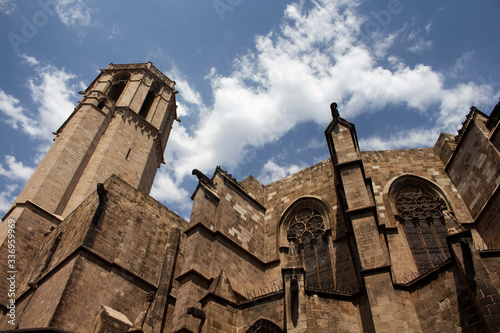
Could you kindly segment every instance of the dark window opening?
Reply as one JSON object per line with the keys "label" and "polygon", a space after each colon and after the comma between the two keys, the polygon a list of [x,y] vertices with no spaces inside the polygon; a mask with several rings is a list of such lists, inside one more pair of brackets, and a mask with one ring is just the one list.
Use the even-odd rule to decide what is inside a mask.
{"label": "dark window opening", "polygon": [[139,115],[143,117],[144,118],[146,118],[153,103],[155,99],[156,95],[155,91],[151,90],[150,90],[147,95],[143,103],[139,112]]}
{"label": "dark window opening", "polygon": [[413,254],[417,267],[420,272],[426,272],[446,260],[450,255],[446,241],[447,231],[443,211],[446,207],[445,201],[431,191],[425,189],[414,185],[406,185],[399,190],[395,197],[395,202],[399,215],[400,220],[403,224],[409,244]]}
{"label": "dark window opening", "polygon": [[105,101],[103,100],[101,100],[97,106],[97,107],[99,110],[103,110],[103,109],[105,105]]}
{"label": "dark window opening", "polygon": [[116,82],[111,86],[111,88],[108,93],[108,96],[116,103],[119,98],[121,95],[126,85],[127,81],[125,80],[121,80]]}
{"label": "dark window opening", "polygon": [[130,77],[130,73],[118,73],[113,79],[111,86],[108,91],[107,95],[116,103],[120,97],[122,93],[125,88],[128,81]]}
{"label": "dark window opening", "polygon": [[282,330],[275,324],[267,320],[261,319],[260,319],[252,325],[246,332],[249,333],[282,333]]}
{"label": "dark window opening", "polygon": [[331,289],[333,284],[333,272],[330,259],[327,240],[324,236],[325,232],[323,217],[317,210],[310,208],[303,208],[293,215],[287,234],[287,239],[297,245],[299,257],[306,272],[306,286],[311,289],[324,290]]}

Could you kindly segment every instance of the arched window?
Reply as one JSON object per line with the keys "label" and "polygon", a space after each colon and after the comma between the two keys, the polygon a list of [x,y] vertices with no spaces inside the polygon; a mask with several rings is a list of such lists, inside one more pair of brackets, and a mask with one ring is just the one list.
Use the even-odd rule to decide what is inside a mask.
{"label": "arched window", "polygon": [[252,325],[246,332],[249,333],[280,333],[283,331],[277,325],[267,320],[263,319],[260,319]]}
{"label": "arched window", "polygon": [[154,82],[151,86],[139,111],[139,115],[143,117],[144,118],[146,118],[157,95],[160,87],[158,83]]}
{"label": "arched window", "polygon": [[394,201],[398,214],[399,220],[403,224],[409,244],[415,260],[416,265],[420,272],[424,272],[441,263],[449,257],[449,251],[446,243],[447,229],[443,212],[446,208],[445,200],[429,187],[423,184],[411,183],[399,187],[394,196]]}
{"label": "arched window", "polygon": [[130,77],[130,73],[125,73],[113,78],[113,81],[110,88],[109,89],[107,95],[116,103],[121,95]]}
{"label": "arched window", "polygon": [[331,289],[333,286],[333,272],[328,247],[328,240],[325,233],[324,216],[318,209],[310,206],[303,206],[293,211],[289,218],[287,236],[290,245],[295,247],[302,265],[306,273],[306,286],[311,289],[322,290]]}

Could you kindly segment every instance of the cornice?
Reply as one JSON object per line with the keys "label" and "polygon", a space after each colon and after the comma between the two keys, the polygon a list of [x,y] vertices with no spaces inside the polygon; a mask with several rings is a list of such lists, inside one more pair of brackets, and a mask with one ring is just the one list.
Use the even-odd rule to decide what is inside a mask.
{"label": "cornice", "polygon": [[108,71],[127,70],[145,70],[147,71],[169,87],[174,91],[176,82],[170,79],[153,65],[150,61],[149,63],[121,64],[116,64],[110,63],[107,69],[100,70],[104,72]]}

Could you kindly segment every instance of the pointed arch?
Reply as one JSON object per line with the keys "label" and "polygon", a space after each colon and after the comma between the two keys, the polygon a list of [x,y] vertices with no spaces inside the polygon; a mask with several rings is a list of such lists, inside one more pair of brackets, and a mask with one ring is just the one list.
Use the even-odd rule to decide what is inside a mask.
{"label": "pointed arch", "polygon": [[262,318],[258,320],[245,332],[248,333],[281,333],[283,332],[281,328],[279,326],[268,320]]}
{"label": "pointed arch", "polygon": [[[330,241],[329,237],[330,233],[329,210],[324,201],[316,197],[304,197],[297,200],[292,204],[288,208],[283,215],[279,225],[278,233],[279,237],[278,241],[280,248],[285,250],[283,256],[284,262],[294,262],[294,265],[300,265],[306,272],[305,278],[306,286],[311,289],[321,290],[333,287],[333,270],[330,252]],[[292,252],[298,258],[291,258],[288,254],[292,255]],[[294,251],[288,251],[291,247]]]}
{"label": "pointed arch", "polygon": [[392,182],[389,192],[389,198],[396,220],[403,226],[409,246],[413,255],[417,268],[420,272],[424,272],[448,259],[450,255],[446,240],[448,233],[444,214],[450,210],[449,205],[443,193],[437,185],[423,178],[411,175],[406,175],[398,178]]}
{"label": "pointed arch", "polygon": [[291,221],[291,216],[299,210],[305,207],[309,207],[319,212],[323,216],[324,230],[327,231],[331,229],[330,219],[331,213],[329,206],[322,198],[314,196],[306,196],[298,199],[288,206],[284,212],[277,227],[278,228],[277,232],[278,238],[277,242],[278,246],[288,246],[288,241],[287,230],[290,225]]}
{"label": "pointed arch", "polygon": [[116,103],[120,97],[126,86],[131,76],[131,74],[127,72],[122,72],[113,76],[112,80],[107,92],[107,96],[109,97]]}
{"label": "pointed arch", "polygon": [[141,116],[146,119],[148,116],[155,100],[161,88],[160,84],[156,81],[153,81],[146,96],[138,113]]}

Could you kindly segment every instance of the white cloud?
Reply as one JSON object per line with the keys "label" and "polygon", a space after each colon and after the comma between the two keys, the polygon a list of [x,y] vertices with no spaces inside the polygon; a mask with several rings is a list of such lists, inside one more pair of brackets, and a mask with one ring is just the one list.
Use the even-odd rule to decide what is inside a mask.
{"label": "white cloud", "polygon": [[431,30],[432,26],[432,22],[430,22],[424,27],[426,28],[424,28],[427,33],[429,33]]}
{"label": "white cloud", "polygon": [[53,138],[52,132],[58,129],[61,124],[65,121],[74,109],[76,99],[75,97],[80,83],[75,82],[75,75],[52,65],[42,65],[36,58],[23,55],[24,60],[34,66],[36,75],[28,80],[27,85],[31,93],[31,97],[37,106],[36,112],[30,112],[21,106],[18,99],[6,93],[0,87],[0,109],[7,117],[7,121],[12,127],[16,129],[20,126],[24,132],[28,134],[33,138],[49,141]]}
{"label": "white cloud", "polygon": [[119,25],[116,25],[116,24],[112,26],[109,31],[108,34],[107,38],[110,40],[114,39],[116,36],[120,35],[121,30]]}
{"label": "white cloud", "polygon": [[16,191],[18,187],[17,185],[13,184],[11,185],[7,185],[5,191],[0,192],[0,212],[3,214],[7,212],[16,198],[15,194],[14,196],[14,191]]}
{"label": "white cloud", "polygon": [[158,200],[176,204],[182,209],[190,210],[192,204],[187,191],[183,188],[176,184],[167,172],[163,169],[157,173],[154,184],[151,191],[151,196]]}
{"label": "white cloud", "polygon": [[288,176],[299,171],[305,167],[304,165],[300,166],[293,164],[289,165],[281,166],[272,160],[269,160],[263,167],[258,177],[257,178],[264,184],[268,184]]}
{"label": "white cloud", "polygon": [[72,81],[77,77],[73,74],[67,72],[63,69],[59,69],[51,65],[37,67],[38,76],[28,81],[28,85],[32,95],[33,100],[39,105],[38,110],[38,123],[39,131],[38,135],[42,138],[47,139],[52,139],[52,133],[66,120],[73,110],[75,105],[74,95],[76,96]]}
{"label": "white cloud", "polygon": [[473,61],[473,57],[475,53],[475,51],[471,50],[473,51],[468,51],[463,53],[455,62],[451,68],[450,72],[449,70],[449,75],[455,77],[459,77],[463,74],[462,73],[466,71],[469,64]]}
{"label": "white cloud", "polygon": [[427,50],[432,49],[433,43],[429,40],[425,40],[421,37],[420,37],[416,39],[414,43],[406,48],[409,52],[416,53],[420,54],[421,53]]}
{"label": "white cloud", "polygon": [[7,177],[11,180],[18,180],[27,181],[31,176],[35,168],[25,166],[22,162],[17,162],[14,156],[6,155],[5,158],[5,163],[6,169],[3,164],[0,164],[0,175]]}
{"label": "white cloud", "polygon": [[[375,137],[362,142],[369,149],[414,147],[432,145],[440,131],[455,129],[461,123],[465,108],[472,104],[492,101],[494,90],[488,85],[464,84],[449,88],[445,86],[446,76],[423,64],[409,66],[402,60],[389,55],[391,68],[385,68],[377,63],[379,57],[387,53],[396,41],[405,40],[415,52],[432,48],[432,42],[423,39],[413,25],[406,26],[389,36],[375,35],[368,46],[362,33],[363,20],[356,10],[357,2],[317,0],[315,7],[306,10],[298,2],[288,5],[279,31],[255,38],[255,50],[234,59],[234,71],[225,77],[213,69],[207,78],[212,83],[213,105],[205,107],[194,89],[183,77],[178,89],[186,94],[186,100],[204,110],[200,115],[198,124],[189,131],[181,125],[173,128],[167,148],[167,162],[177,185],[194,167],[206,172],[221,164],[231,169],[245,163],[254,149],[277,140],[299,123],[311,121],[326,125],[330,119],[329,104],[333,101],[339,103],[342,117],[349,119],[366,112],[382,112],[386,106],[400,106],[403,112],[419,111],[435,121],[435,125],[426,130],[416,129],[387,138]],[[291,167],[281,167],[271,160],[261,174],[263,183],[285,174]]]}
{"label": "white cloud", "polygon": [[325,143],[315,139],[314,139],[310,141],[305,145],[305,146],[297,148],[296,151],[298,153],[312,149],[314,149],[324,147]]}
{"label": "white cloud", "polygon": [[38,165],[42,160],[50,148],[52,142],[47,141],[46,143],[38,145],[36,149],[36,153],[34,157],[33,158],[33,163],[36,165]]}
{"label": "white cloud", "polygon": [[190,108],[186,105],[178,102],[177,105],[177,115],[178,117],[182,117],[190,114],[191,112]]}
{"label": "white cloud", "polygon": [[21,58],[25,61],[24,62],[32,66],[38,65],[39,63],[39,62],[36,58],[31,56],[27,56],[26,54],[20,54]]}
{"label": "white cloud", "polygon": [[62,23],[73,28],[81,29],[90,26],[91,22],[91,6],[87,3],[82,0],[59,0],[55,8],[58,16]]}
{"label": "white cloud", "polygon": [[6,15],[10,15],[11,14],[17,10],[17,5],[14,0],[0,0],[0,12],[6,14]]}
{"label": "white cloud", "polygon": [[[431,27],[431,23],[429,23],[422,29],[421,27],[417,26],[417,21],[416,17],[414,17],[404,24],[402,28],[397,31],[397,33],[400,37],[401,41],[405,47],[406,50],[412,53],[420,54],[427,50],[431,50],[433,46],[432,40],[427,40],[421,35],[430,33]],[[423,33],[422,30],[426,31]]]}
{"label": "white cloud", "polygon": [[15,129],[18,129],[19,125],[22,127],[23,131],[31,135],[32,136],[36,136],[39,132],[36,121],[25,115],[25,109],[19,105],[20,101],[14,97],[6,93],[0,88],[0,109],[8,118],[7,122]]}
{"label": "white cloud", "polygon": [[176,85],[176,89],[179,90],[181,98],[186,102],[192,104],[196,105],[198,107],[202,107],[203,103],[202,104],[202,99],[200,93],[194,88],[190,84],[187,79],[182,72],[178,70],[178,68],[174,65],[169,72],[170,76],[175,78]]}
{"label": "white cloud", "polygon": [[380,58],[385,56],[389,48],[393,45],[395,41],[398,36],[398,33],[395,33],[384,36],[383,35],[378,37],[378,41],[374,46],[374,55]]}
{"label": "white cloud", "polygon": [[398,149],[418,146],[433,147],[441,132],[445,132],[455,134],[460,127],[465,118],[467,111],[467,107],[477,103],[482,104],[488,104],[491,100],[495,93],[492,87],[488,85],[459,84],[455,87],[447,90],[443,89],[441,99],[435,124],[432,128],[424,129],[420,128],[401,131],[394,135],[384,138],[378,136],[374,136],[359,140],[359,145],[362,150],[377,150]]}
{"label": "white cloud", "polygon": [[401,131],[387,138],[382,138],[378,136],[373,136],[368,138],[360,139],[359,144],[361,150],[369,151],[376,150],[387,150],[400,149],[414,146],[415,142],[417,142],[423,146],[432,147],[439,136],[440,130],[433,128],[435,129],[417,129]]}

